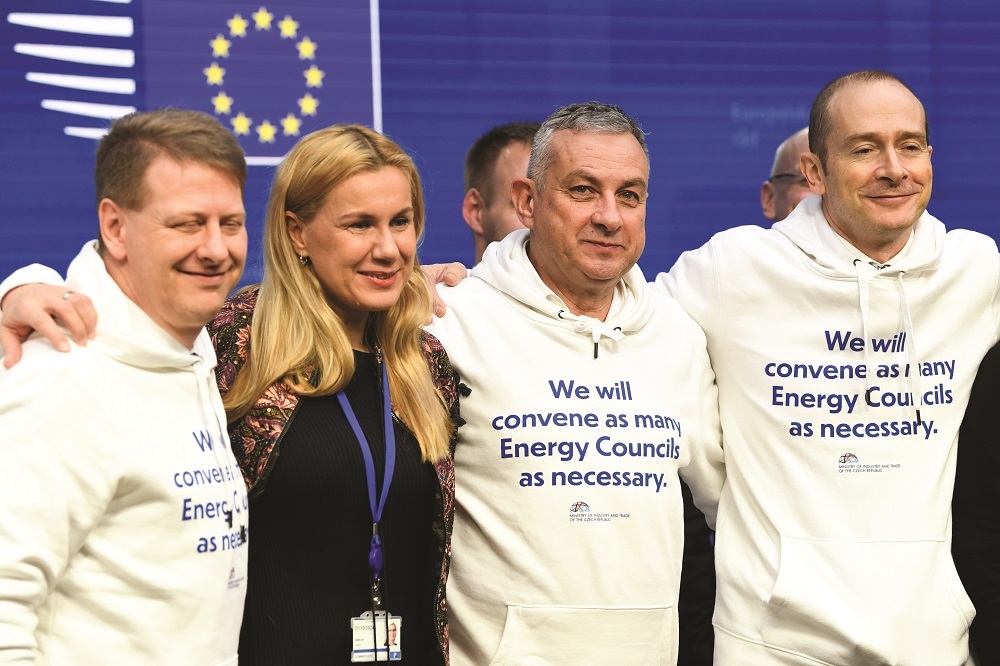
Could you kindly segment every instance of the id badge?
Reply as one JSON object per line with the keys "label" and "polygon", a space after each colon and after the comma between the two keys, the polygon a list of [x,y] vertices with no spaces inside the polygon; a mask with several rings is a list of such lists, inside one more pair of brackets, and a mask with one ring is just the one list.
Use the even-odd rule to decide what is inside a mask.
{"label": "id badge", "polygon": [[351,658],[352,663],[365,663],[389,661],[400,661],[402,657],[401,646],[402,622],[401,616],[395,616],[380,610],[374,613],[367,611],[356,617],[351,618],[351,627],[353,643]]}

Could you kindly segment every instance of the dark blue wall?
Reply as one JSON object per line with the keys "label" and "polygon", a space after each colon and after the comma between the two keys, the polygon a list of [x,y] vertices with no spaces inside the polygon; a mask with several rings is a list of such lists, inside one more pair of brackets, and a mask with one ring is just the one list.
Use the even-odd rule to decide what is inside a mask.
{"label": "dark blue wall", "polygon": [[[776,143],[807,123],[808,108],[818,88],[841,73],[862,68],[886,68],[906,80],[925,101],[930,121],[936,179],[930,210],[949,226],[973,228],[999,237],[1000,170],[994,157],[1000,153],[1000,3],[983,0],[843,0],[839,2],[714,0],[555,1],[461,2],[457,0],[382,0],[380,9],[383,130],[413,153],[424,179],[429,214],[422,261],[472,260],[471,237],[460,215],[463,154],[474,139],[492,125],[517,119],[542,119],[559,105],[590,99],[616,103],[641,120],[648,133],[652,165],[647,248],[641,263],[648,276],[668,268],[681,252],[705,242],[713,232],[735,225],[765,223],[759,212],[758,188],[768,172]],[[67,116],[38,106],[53,91],[24,80],[24,72],[41,68],[40,59],[13,53],[13,43],[42,39],[43,30],[0,24],[0,152],[4,177],[0,197],[0,274],[39,258],[62,269],[95,228],[90,177],[94,141],[62,135]],[[126,6],[78,0],[6,0],[8,12],[118,13],[136,17],[137,84],[134,105],[142,108],[168,103],[212,110],[200,70],[211,61],[208,43],[235,11],[248,17],[261,3],[138,1]],[[327,74],[320,113],[303,130],[335,122],[371,122],[368,76],[367,0],[298,1],[264,3],[277,16],[296,15],[318,45]],[[278,100],[277,115],[304,91],[296,62],[271,75],[264,64],[285,61],[267,55],[262,35],[248,34],[240,58],[256,57],[243,80],[263,101]],[[272,167],[254,166],[246,200],[256,239]],[[295,138],[268,147],[280,155]],[[260,277],[257,263],[248,270],[248,282]],[[73,36],[81,45],[102,40]]]}

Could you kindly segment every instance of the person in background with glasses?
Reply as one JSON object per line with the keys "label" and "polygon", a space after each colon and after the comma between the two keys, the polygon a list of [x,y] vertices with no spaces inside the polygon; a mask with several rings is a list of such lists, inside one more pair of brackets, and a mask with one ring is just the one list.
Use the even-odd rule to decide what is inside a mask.
{"label": "person in background with glasses", "polygon": [[763,215],[769,220],[778,221],[785,219],[798,204],[803,199],[810,194],[809,183],[801,172],[799,164],[801,155],[809,151],[808,140],[808,126],[796,132],[783,141],[777,148],[774,161],[769,178],[762,183],[760,195]]}

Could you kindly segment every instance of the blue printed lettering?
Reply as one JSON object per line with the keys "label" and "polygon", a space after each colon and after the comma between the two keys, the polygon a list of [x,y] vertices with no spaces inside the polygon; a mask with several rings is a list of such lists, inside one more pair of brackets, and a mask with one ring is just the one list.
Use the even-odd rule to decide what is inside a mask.
{"label": "blue printed lettering", "polygon": [[680,445],[676,444],[673,437],[661,443],[643,442],[612,442],[609,436],[600,436],[595,443],[595,450],[601,455],[607,457],[642,457],[672,459],[678,459],[680,455]]}
{"label": "blue printed lettering", "polygon": [[834,332],[827,330],[825,334],[828,351],[832,351],[836,348],[843,352],[849,345],[852,351],[859,352],[863,351],[864,347],[864,342],[863,338],[853,337],[851,331],[843,332],[838,331]]}
{"label": "blue printed lettering", "polygon": [[531,457],[553,457],[558,456],[561,461],[569,462],[575,459],[580,461],[584,459],[590,442],[566,441],[550,441],[546,442],[538,441],[532,443],[522,442],[513,443],[512,438],[500,438],[500,458],[505,459]]}
{"label": "blue printed lettering", "polygon": [[630,382],[623,380],[609,386],[596,386],[595,389],[599,398],[605,399],[624,400],[633,400],[632,396]]}
{"label": "blue printed lettering", "polygon": [[645,487],[654,488],[657,493],[663,488],[667,487],[666,477],[665,473],[608,471],[592,471],[582,472],[574,470],[569,472],[553,471],[551,475],[551,486],[582,486]]}
{"label": "blue printed lettering", "polygon": [[491,422],[493,429],[498,430],[523,428],[546,427],[550,424],[560,427],[573,426],[585,426],[591,428],[597,427],[599,423],[598,415],[591,413],[584,414],[576,413],[549,412],[542,414],[538,413],[498,415]]}
{"label": "blue printed lettering", "polygon": [[922,435],[925,440],[929,439],[931,435],[937,432],[933,420],[918,422],[914,420],[909,421],[872,422],[864,423],[826,423],[820,424],[820,436],[835,438],[871,438]]}
{"label": "blue printed lettering", "polygon": [[562,379],[555,383],[551,380],[548,381],[553,397],[558,398],[562,397],[567,398],[575,397],[579,399],[589,399],[589,388],[582,386],[575,386],[575,382],[571,380],[567,385]]}
{"label": "blue printed lettering", "polygon": [[213,442],[211,434],[203,430],[196,432],[191,432],[196,442],[196,443],[203,452],[207,449],[212,450],[213,446]]}
{"label": "blue printed lettering", "polygon": [[224,501],[213,501],[202,503],[193,501],[191,497],[183,499],[182,517],[182,521],[209,519],[222,517],[229,513],[228,502]]}
{"label": "blue printed lettering", "polygon": [[219,468],[208,468],[210,469],[178,472],[174,474],[173,479],[175,486],[182,488],[223,482],[223,470]]}
{"label": "blue printed lettering", "polygon": [[659,415],[654,415],[634,414],[635,428],[649,428],[658,429],[675,430],[680,437],[681,433],[681,423],[671,417],[667,417]]}

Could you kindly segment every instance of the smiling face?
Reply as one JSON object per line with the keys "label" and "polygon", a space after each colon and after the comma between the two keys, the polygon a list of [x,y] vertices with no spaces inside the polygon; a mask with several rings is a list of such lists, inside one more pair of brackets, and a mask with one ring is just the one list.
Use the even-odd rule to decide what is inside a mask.
{"label": "smiling face", "polygon": [[388,166],[374,171],[363,171],[343,180],[326,194],[322,207],[311,222],[304,224],[293,213],[286,213],[288,232],[297,254],[309,258],[330,306],[342,319],[353,343],[360,344],[370,312],[387,310],[396,303],[414,268],[417,241],[410,181],[400,168]]}
{"label": "smiling face", "polygon": [[551,158],[538,184],[526,178],[515,181],[515,201],[523,223],[532,230],[529,248],[529,258],[542,280],[577,313],[604,318],[615,286],[636,262],[644,247],[649,165],[642,147],[632,134],[580,132],[557,130],[550,140]]}
{"label": "smiling face", "polygon": [[802,157],[802,166],[813,191],[823,195],[823,211],[829,223],[839,234],[872,259],[885,262],[901,250],[908,240],[910,231],[928,204],[932,184],[931,149],[927,140],[924,109],[917,98],[904,87],[893,80],[851,84],[833,95],[828,105],[833,127],[826,141],[827,156],[825,165],[811,152]]}
{"label": "smiling face", "polygon": [[214,317],[241,276],[247,251],[245,216],[240,185],[232,174],[195,162],[180,163],[161,155],[152,161],[144,177],[144,205],[138,210],[128,210],[105,197],[98,206],[108,272],[125,294],[160,326],[185,346],[191,347],[204,325]]}

